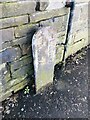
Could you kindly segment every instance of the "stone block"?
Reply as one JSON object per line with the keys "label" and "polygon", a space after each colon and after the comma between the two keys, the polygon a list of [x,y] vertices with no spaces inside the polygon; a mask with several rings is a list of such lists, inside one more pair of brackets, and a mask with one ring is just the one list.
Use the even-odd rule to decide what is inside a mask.
{"label": "stone block", "polygon": [[10,71],[9,67],[7,63],[2,63],[4,64],[0,64],[0,81],[1,85],[5,84],[11,79],[10,75]]}
{"label": "stone block", "polygon": [[28,35],[30,36],[24,37],[17,39],[7,42],[6,42],[2,44],[1,43],[0,51],[3,51],[4,49],[16,46],[20,46],[22,53],[22,55],[31,55],[32,53],[31,42],[32,44],[32,35]]}
{"label": "stone block", "polygon": [[42,12],[38,12],[31,15],[30,16],[30,21],[31,23],[35,23],[40,21],[52,18],[65,15],[69,13],[69,9],[65,8],[59,8],[61,9],[50,10]]}
{"label": "stone block", "polygon": [[[86,28],[88,28],[88,21],[87,20],[83,21],[79,21],[81,20],[74,22],[72,23],[72,27],[71,34],[74,32],[82,30]],[[78,28],[77,26],[78,24]]]}
{"label": "stone block", "polygon": [[0,59],[2,59],[2,63],[5,63],[10,62],[16,60],[20,58],[22,54],[21,55],[21,51],[19,47],[15,47],[13,48],[9,48],[5,50],[0,53]]}
{"label": "stone block", "polygon": [[17,45],[19,45],[22,51],[22,55],[31,55],[32,53],[32,46],[31,48],[32,40],[32,35],[34,34],[31,34],[26,37],[23,37],[19,39],[12,41],[12,46]]}
{"label": "stone block", "polygon": [[65,31],[66,33],[68,19],[68,15],[64,15],[64,16],[53,18],[48,19],[50,20],[45,20],[40,22],[40,25],[44,27],[47,26],[51,26],[55,27],[55,28],[57,31],[57,33],[63,31]]}
{"label": "stone block", "polygon": [[62,31],[64,32],[59,32],[58,34],[58,38],[57,45],[60,44],[65,43],[66,37],[66,31]]}
{"label": "stone block", "polygon": [[[18,91],[22,89],[29,83],[30,83],[30,80],[28,78],[25,78],[21,79],[15,79],[11,81],[2,88],[2,90],[0,94],[0,102],[4,100],[8,97],[12,95],[12,92],[16,93]],[[5,87],[6,87],[6,88],[5,89]],[[6,89],[7,88],[9,89]]]}
{"label": "stone block", "polygon": [[30,35],[34,34],[38,27],[38,24],[29,24],[27,25],[23,25],[15,28],[15,37],[18,38],[26,36],[32,34]]}
{"label": "stone block", "polygon": [[13,79],[8,82],[2,86],[2,91],[5,92],[9,90],[11,88],[18,84],[19,84],[24,81],[29,82],[26,80],[29,80],[29,77],[28,79],[25,75],[24,77],[16,79]]}
{"label": "stone block", "polygon": [[11,71],[12,73],[17,70],[24,66],[28,65],[32,63],[32,57],[30,56],[25,56],[21,58],[20,59],[15,61],[11,63],[10,62]]}
{"label": "stone block", "polygon": [[81,11],[80,16],[80,20],[86,20],[87,19],[88,21],[88,10],[89,6],[88,3],[83,4],[85,5],[81,5]]}
{"label": "stone block", "polygon": [[12,78],[15,78],[13,79],[17,78],[21,78],[25,77],[32,76],[34,71],[33,70],[33,65],[32,64],[28,64],[28,65],[22,67],[12,73]]}
{"label": "stone block", "polygon": [[56,58],[55,63],[58,64],[59,62],[63,62],[62,61],[64,50],[64,46],[58,45],[56,47]]}
{"label": "stone block", "polygon": [[53,82],[54,67],[55,63],[55,58],[56,44],[57,38],[58,40],[55,29],[52,27],[45,27],[43,28],[42,28],[35,33],[37,34],[34,34],[32,41],[32,48],[33,52],[34,64],[35,77],[36,91],[38,92],[40,89],[48,84]]}
{"label": "stone block", "polygon": [[86,46],[85,41],[87,40],[83,39],[81,41],[77,42],[76,43],[72,45],[68,45],[67,48],[66,54],[65,58],[66,58],[71,55],[72,55]]}
{"label": "stone block", "polygon": [[5,43],[3,42],[9,41],[15,39],[14,36],[14,29],[13,28],[9,28],[7,29],[1,29],[0,32],[0,43]]}
{"label": "stone block", "polygon": [[83,30],[82,30],[75,33],[74,36],[74,40],[73,38],[74,43],[79,41],[80,40],[84,39],[88,39],[88,28]]}
{"label": "stone block", "polygon": [[76,21],[80,20],[81,9],[81,5],[76,5],[73,13],[74,13],[73,18],[73,22],[78,22]]}
{"label": "stone block", "polygon": [[79,0],[76,0],[77,5],[78,4],[83,3],[84,4],[89,2],[89,0],[81,0],[83,1]]}
{"label": "stone block", "polygon": [[13,26],[17,26],[28,23],[28,15],[24,15],[22,16],[12,17],[8,18],[0,19],[0,29],[3,28],[12,27]]}
{"label": "stone block", "polygon": [[[21,15],[30,14],[34,12],[35,12],[35,10],[36,2],[34,1],[30,2],[32,1],[20,1],[22,2],[18,1],[17,2],[7,3],[3,3],[1,4],[2,8],[1,6],[2,10],[2,16],[0,18],[4,17],[2,18],[8,17],[17,16]],[[25,8],[25,9],[24,10],[24,8]]]}
{"label": "stone block", "polygon": [[54,25],[57,31],[57,33],[64,31],[66,32],[67,29],[68,19],[69,18],[68,15],[63,15],[65,16],[58,17],[54,19]]}
{"label": "stone block", "polygon": [[0,49],[0,53],[6,49],[11,47],[12,45],[13,44],[9,41],[7,42],[2,43]]}

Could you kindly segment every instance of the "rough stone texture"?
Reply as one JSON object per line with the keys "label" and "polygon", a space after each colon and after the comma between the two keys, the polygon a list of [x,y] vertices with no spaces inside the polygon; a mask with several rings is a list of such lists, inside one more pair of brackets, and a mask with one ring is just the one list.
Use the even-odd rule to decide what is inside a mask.
{"label": "rough stone texture", "polygon": [[56,47],[56,58],[55,63],[58,64],[60,62],[62,62],[63,54],[64,50],[64,46],[58,45]]}
{"label": "rough stone texture", "polygon": [[[84,39],[86,41],[87,41],[84,46],[87,45],[88,39],[88,3],[84,3],[86,4],[81,5],[83,4],[78,4],[80,5],[77,4],[74,11],[74,14],[72,22],[72,27],[71,32],[69,38],[69,44],[73,44],[72,45],[76,42],[78,42]],[[78,24],[78,28],[77,26]]]}
{"label": "rough stone texture", "polygon": [[0,19],[0,29],[3,28],[11,27],[12,26],[16,26],[28,23],[28,15],[22,15],[24,16],[13,17],[2,19]]}
{"label": "rough stone texture", "polygon": [[15,37],[17,38],[21,37],[26,36],[29,34],[33,34],[36,30],[38,26],[39,25],[33,24],[29,24],[27,25],[23,25],[15,28]]}
{"label": "rough stone texture", "polygon": [[41,11],[45,10],[48,6],[49,4],[49,0],[43,1],[45,0],[39,0],[40,2],[40,9]]}
{"label": "rough stone texture", "polygon": [[1,84],[5,84],[7,81],[11,79],[10,77],[10,73],[9,66],[5,63],[1,64],[0,65],[0,82]]}
{"label": "rough stone texture", "polygon": [[19,46],[22,52],[22,55],[27,55],[25,54],[30,55],[32,51],[31,48],[32,38],[31,40],[32,36],[28,35],[30,36],[24,37],[17,39],[7,42],[3,43],[1,48],[0,49],[1,51],[5,49],[6,48],[14,47],[15,46]]}
{"label": "rough stone texture", "polygon": [[[66,14],[66,15],[54,18],[48,19],[50,20],[45,20],[40,22],[40,25],[44,27],[47,26],[54,26],[57,31],[57,33],[62,32],[65,32],[66,34],[67,26],[68,18],[68,14]],[[61,34],[62,33],[60,33],[60,34]]]}
{"label": "rough stone texture", "polygon": [[[12,87],[10,89],[6,91],[4,90],[4,92],[1,92],[1,95],[0,95],[0,101],[2,101],[5,100],[8,97],[12,95],[12,93],[14,91],[14,92],[17,92],[19,90],[23,88],[28,84],[29,80],[27,80],[27,78],[26,79],[23,79],[23,81],[22,82],[18,82],[19,83],[13,86],[12,84]],[[14,81],[19,80],[19,79],[15,79]],[[20,80],[21,80],[21,79]],[[4,88],[3,89],[4,89]]]}
{"label": "rough stone texture", "polygon": [[74,38],[73,39],[74,43],[79,41],[81,39],[86,39],[87,42],[88,39],[88,28],[81,31],[77,31],[74,35]]}
{"label": "rough stone texture", "polygon": [[88,45],[84,43],[86,42],[85,41],[87,40],[83,39],[80,41],[79,41],[72,45],[68,45],[67,47],[66,56],[65,55],[66,58],[71,55],[72,55],[86,46]]}
{"label": "rough stone texture", "polygon": [[17,78],[18,79],[19,78],[28,77],[28,76],[33,74],[33,65],[31,64],[27,64],[29,65],[24,66],[17,70],[12,73],[12,78],[15,78],[13,79]]}
{"label": "rough stone texture", "polygon": [[11,63],[10,62],[11,70],[12,73],[22,67],[31,63],[32,63],[32,57],[30,56],[25,56],[21,58],[20,59],[15,61]]}
{"label": "rough stone texture", "polygon": [[5,43],[3,42],[9,41],[13,39],[15,39],[14,34],[14,29],[12,28],[7,28],[9,29],[4,29],[0,30],[0,37],[1,35],[0,43]]}
{"label": "rough stone texture", "polygon": [[37,91],[44,86],[52,82],[53,82],[53,76],[55,61],[55,54],[56,48],[55,50],[57,37],[54,29],[55,28],[49,27],[44,27],[46,28],[41,28],[34,36],[32,40],[32,45],[33,53],[34,61],[35,77],[36,87],[36,91]]}
{"label": "rough stone texture", "polygon": [[31,48],[32,38],[32,34],[28,35],[27,37],[23,37],[15,40],[11,42],[11,46],[18,45],[19,45],[22,51],[22,55],[31,55],[32,51]]}
{"label": "rough stone texture", "polygon": [[[58,34],[58,38],[57,45],[60,44],[65,43],[66,37],[66,31],[62,31],[64,32],[59,32]],[[67,29],[66,28],[66,30],[67,30]]]}
{"label": "rough stone texture", "polygon": [[16,79],[12,79],[12,80],[3,85],[3,92],[5,92],[9,90],[10,88],[11,87],[12,87],[24,81],[25,80],[28,82],[27,80],[29,80],[25,75],[24,77]]}
{"label": "rough stone texture", "polygon": [[[22,2],[8,3],[4,3],[0,4],[2,5],[2,16],[0,16],[1,17],[5,18],[6,17],[18,16],[19,15],[30,14],[34,12],[35,12],[35,10],[36,2],[32,1],[34,2],[28,1],[22,1]],[[24,9],[25,8],[27,9]]]}
{"label": "rough stone texture", "polygon": [[35,13],[30,16],[30,22],[33,23],[38,22],[42,20],[45,20],[51,18],[60,16],[68,14],[69,10],[70,9],[65,8],[61,8],[61,9],[52,10],[41,12]]}
{"label": "rough stone texture", "polygon": [[9,48],[0,53],[0,59],[2,59],[2,63],[5,63],[13,61],[19,59],[21,56],[21,51],[19,47],[14,47],[16,48]]}

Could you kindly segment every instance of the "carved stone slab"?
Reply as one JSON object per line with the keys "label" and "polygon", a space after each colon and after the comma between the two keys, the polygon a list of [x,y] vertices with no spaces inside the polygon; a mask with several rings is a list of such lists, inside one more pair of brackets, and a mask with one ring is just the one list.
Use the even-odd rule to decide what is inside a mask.
{"label": "carved stone slab", "polygon": [[57,35],[53,27],[46,27],[39,29],[34,35],[32,41],[32,49],[33,53],[34,65],[35,75],[36,91],[37,91],[44,86],[45,86],[49,83],[52,83],[53,81],[54,67],[55,63],[55,59],[56,45],[57,38],[56,34]]}

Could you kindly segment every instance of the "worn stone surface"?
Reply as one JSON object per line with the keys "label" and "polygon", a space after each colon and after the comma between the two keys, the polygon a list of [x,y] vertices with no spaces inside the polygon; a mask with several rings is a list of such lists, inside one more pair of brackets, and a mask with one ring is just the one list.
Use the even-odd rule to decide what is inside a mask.
{"label": "worn stone surface", "polygon": [[11,80],[5,84],[3,84],[2,92],[4,92],[4,93],[11,89],[12,90],[11,88],[20,83],[24,82],[26,79],[26,82],[29,82],[30,80],[30,78],[28,78],[25,76],[21,77],[23,78],[13,79]]}
{"label": "worn stone surface", "polygon": [[7,82],[11,79],[10,74],[10,70],[8,65],[6,64],[8,63],[2,63],[4,64],[0,64],[0,82],[1,84],[5,84]]}
{"label": "worn stone surface", "polygon": [[82,39],[86,39],[87,42],[88,40],[88,28],[81,31],[77,31],[74,35],[74,38],[73,39],[74,43],[80,41]]}
{"label": "worn stone surface", "polygon": [[85,43],[85,39],[80,40],[82,41],[76,42],[76,43],[72,45],[68,45],[67,47],[66,56],[65,55],[66,58],[71,55],[72,55],[86,46],[88,45],[86,44]]}
{"label": "worn stone surface", "polygon": [[3,51],[4,49],[16,46],[19,46],[21,48],[22,54],[23,55],[31,55],[32,50],[31,49],[32,38],[32,34],[29,34],[31,35],[27,35],[26,37],[19,38],[11,41],[5,42],[2,44],[1,43],[0,51]]}
{"label": "worn stone surface", "polygon": [[37,32],[36,33],[33,38],[32,41],[33,56],[34,60],[35,77],[36,87],[36,91],[37,91],[44,86],[51,82],[53,82],[53,76],[55,61],[56,41],[57,39],[56,34],[54,28],[50,27],[44,27],[46,28],[42,28]]}
{"label": "worn stone surface", "polygon": [[[5,17],[18,16],[19,15],[30,14],[34,12],[35,10],[36,2],[34,1],[30,2],[32,1],[22,1],[22,2],[8,3],[3,3],[1,4],[2,8],[1,6],[2,12],[2,16],[0,16],[0,18]],[[24,9],[25,8],[27,9]]]}
{"label": "worn stone surface", "polygon": [[[5,92],[5,89],[3,88],[4,89],[4,92],[1,92],[1,95],[0,95],[0,101],[2,101],[5,100],[8,97],[12,95],[12,92],[16,92],[20,90],[26,86],[27,84],[30,81],[26,79],[23,79],[23,81],[20,82],[18,82],[18,84],[15,85],[14,86],[12,85],[12,87],[10,89]],[[16,79],[15,81],[19,80],[19,79]],[[21,79],[20,79],[21,80]],[[13,82],[12,82],[13,83]],[[8,86],[7,87],[8,87]],[[10,87],[10,86],[9,87]]]}
{"label": "worn stone surface", "polygon": [[[66,34],[68,20],[68,15],[70,14],[66,14],[66,15],[59,17],[57,17],[46,20],[40,22],[40,25],[44,27],[47,26],[54,26],[56,29],[58,34],[59,32],[65,32]],[[62,34],[63,33],[61,33],[61,34]]]}
{"label": "worn stone surface", "polygon": [[32,43],[32,37],[35,30],[33,30],[31,34],[29,34],[25,37],[20,38],[12,41],[11,44],[11,46],[18,45],[19,45],[22,51],[22,55],[31,55],[32,53],[31,45]]}
{"label": "worn stone surface", "polygon": [[12,27],[13,26],[17,26],[28,23],[28,15],[24,15],[22,16],[12,17],[8,18],[0,19],[0,29],[3,28]]}
{"label": "worn stone surface", "polygon": [[28,65],[22,67],[12,73],[12,78],[15,78],[13,79],[18,78],[16,79],[20,78],[27,77],[31,75],[32,77],[33,73],[33,65],[32,64],[28,64]]}
{"label": "worn stone surface", "polygon": [[49,4],[49,0],[43,1],[44,0],[39,0],[40,2],[40,10],[42,11],[47,9],[45,8],[47,8]]}
{"label": "worn stone surface", "polygon": [[14,29],[12,28],[7,28],[9,29],[4,29],[0,30],[0,34],[1,38],[0,36],[1,40],[0,38],[0,43],[5,43],[3,42],[9,41],[15,39],[14,34]]}
{"label": "worn stone surface", "polygon": [[64,46],[58,45],[56,47],[56,58],[55,63],[57,64],[61,62],[62,62],[63,55],[64,51]]}
{"label": "worn stone surface", "polygon": [[60,32],[57,34],[58,36],[57,46],[59,44],[65,43],[66,37],[66,31],[62,31],[64,32]]}
{"label": "worn stone surface", "polygon": [[17,70],[21,68],[26,65],[30,65],[28,64],[32,63],[32,57],[30,56],[25,56],[21,58],[20,59],[15,61],[11,63],[10,62],[11,70],[12,73]]}
{"label": "worn stone surface", "polygon": [[0,59],[2,59],[2,63],[5,63],[13,61],[19,59],[21,56],[21,51],[19,47],[14,47],[16,48],[9,48],[0,53]]}
{"label": "worn stone surface", "polygon": [[61,9],[50,10],[42,12],[35,13],[30,16],[30,22],[33,23],[38,22],[42,20],[45,20],[51,18],[60,16],[65,15],[69,13],[69,9],[65,8],[61,8]]}
{"label": "worn stone surface", "polygon": [[27,36],[29,34],[33,34],[36,30],[38,26],[37,24],[29,24],[27,25],[23,25],[15,28],[15,37],[17,38]]}

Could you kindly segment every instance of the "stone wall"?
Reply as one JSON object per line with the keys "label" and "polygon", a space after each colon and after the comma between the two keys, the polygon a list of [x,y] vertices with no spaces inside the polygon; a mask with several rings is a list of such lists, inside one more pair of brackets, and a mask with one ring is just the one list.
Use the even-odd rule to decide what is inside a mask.
{"label": "stone wall", "polygon": [[[32,38],[33,35],[39,27],[52,26],[56,28],[59,40],[58,42],[57,40],[56,51],[56,64],[62,61],[63,51],[65,46],[60,43],[64,43],[67,29],[67,24],[68,20],[69,10],[68,8],[61,8],[53,10],[37,11],[36,10],[36,1],[33,0],[32,2],[27,0],[28,1],[20,0],[0,0],[0,51],[0,101],[4,100],[6,98],[12,94],[12,92],[16,92],[21,89],[29,83],[29,84],[32,82],[33,78],[33,72],[34,74],[33,68],[32,49],[31,50]],[[84,0],[85,3],[77,3],[76,5],[73,22],[68,45],[66,56],[67,57],[72,54],[76,52],[89,44],[88,41],[88,2]]]}

